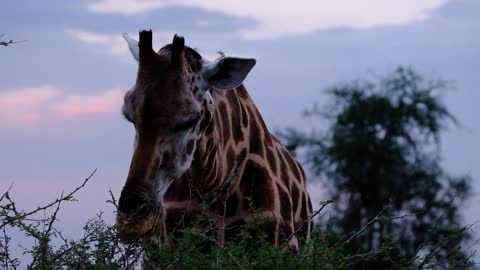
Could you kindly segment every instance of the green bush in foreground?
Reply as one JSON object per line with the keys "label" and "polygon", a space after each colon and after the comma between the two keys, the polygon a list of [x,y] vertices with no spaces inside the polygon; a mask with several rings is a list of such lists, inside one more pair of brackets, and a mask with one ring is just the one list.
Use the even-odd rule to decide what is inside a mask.
{"label": "green bush in foreground", "polygon": [[[177,239],[174,248],[164,249],[138,243],[124,243],[118,240],[116,227],[105,222],[101,214],[88,221],[83,228],[83,236],[76,240],[66,238],[57,228],[57,215],[63,202],[73,200],[73,196],[84,184],[66,196],[62,196],[50,204],[30,211],[18,210],[10,196],[10,192],[6,192],[0,199],[0,231],[4,233],[0,238],[0,269],[139,269],[143,268],[148,269],[351,269],[360,268],[368,262],[373,263],[382,269],[440,269],[434,254],[419,254],[412,259],[398,255],[398,243],[392,240],[386,242],[376,250],[367,252],[360,250],[353,252],[348,247],[348,243],[362,234],[365,228],[360,228],[349,237],[327,233],[321,230],[319,225],[315,225],[309,242],[302,241],[301,249],[297,252],[290,251],[285,244],[276,249],[266,239],[266,235],[261,229],[264,221],[258,219],[239,229],[237,234],[222,249],[215,244],[214,229],[207,226],[208,212],[200,217],[196,226],[185,230],[183,238]],[[8,234],[13,228],[22,231],[26,237],[35,240],[35,244],[24,251],[30,260],[21,262],[12,255],[12,239]],[[471,260],[460,257],[457,261],[453,260],[449,263],[450,269],[466,269],[474,265]],[[142,265],[142,255],[147,251],[155,266]],[[435,242],[440,251],[442,243],[449,244],[451,239]],[[50,213],[40,218],[35,218],[39,212]],[[389,218],[382,216],[383,222],[389,222]],[[454,239],[457,235],[453,233],[447,237]],[[116,205],[113,195],[110,202]],[[459,232],[469,228],[458,228]]]}

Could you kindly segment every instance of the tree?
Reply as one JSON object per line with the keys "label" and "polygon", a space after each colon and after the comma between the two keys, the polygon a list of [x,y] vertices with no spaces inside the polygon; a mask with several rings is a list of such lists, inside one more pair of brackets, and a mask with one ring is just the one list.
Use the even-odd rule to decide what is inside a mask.
{"label": "tree", "polygon": [[[326,91],[333,101],[323,111],[315,107],[305,113],[309,117],[320,117],[329,121],[330,125],[328,131],[307,133],[288,129],[280,134],[291,149],[303,148],[304,158],[318,176],[326,182],[336,203],[335,212],[329,220],[330,230],[341,235],[354,235],[347,241],[351,251],[375,251],[387,243],[395,243],[390,256],[415,260],[419,267],[424,267],[434,260],[446,266],[454,266],[465,261],[465,253],[458,247],[468,236],[466,228],[460,225],[459,209],[470,189],[468,176],[452,177],[444,171],[440,164],[441,160],[439,146],[441,133],[449,123],[458,123],[442,102],[441,95],[450,85],[443,80],[426,80],[410,68],[399,67],[392,73],[376,82],[356,81],[335,86]],[[357,266],[369,269],[391,267],[394,262],[368,262]]]}

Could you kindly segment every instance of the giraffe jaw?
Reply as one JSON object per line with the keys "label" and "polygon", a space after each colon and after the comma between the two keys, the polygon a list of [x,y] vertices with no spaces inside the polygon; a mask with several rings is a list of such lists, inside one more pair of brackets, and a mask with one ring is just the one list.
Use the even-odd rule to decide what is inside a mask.
{"label": "giraffe jaw", "polygon": [[150,213],[146,216],[142,217],[137,217],[123,213],[117,214],[116,226],[118,233],[119,238],[123,241],[130,242],[134,242],[146,237],[155,233],[157,225],[159,224],[159,216],[154,213]]}

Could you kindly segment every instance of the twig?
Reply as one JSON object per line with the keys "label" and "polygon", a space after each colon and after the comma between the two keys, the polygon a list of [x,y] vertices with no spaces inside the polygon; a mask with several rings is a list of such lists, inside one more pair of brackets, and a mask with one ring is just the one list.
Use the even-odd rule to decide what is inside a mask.
{"label": "twig", "polygon": [[9,210],[15,210],[14,213],[17,214],[13,217],[10,217],[0,225],[0,229],[8,224],[12,223],[16,220],[20,220],[37,213],[42,210],[46,210],[58,203],[64,201],[68,201],[72,200],[74,195],[87,184],[87,183],[93,176],[96,173],[97,169],[95,169],[84,181],[83,183],[65,196],[62,195],[51,203],[44,206],[38,207],[32,211],[28,212],[21,213],[16,210],[14,202],[10,199],[8,190],[2,197],[2,200],[4,197],[9,200],[10,204],[10,208],[8,208],[1,206],[0,207],[1,208]]}
{"label": "twig", "polygon": [[313,213],[307,220],[303,222],[301,226],[300,226],[287,238],[286,243],[287,243],[302,229],[305,224],[307,224],[312,221],[313,217],[314,218],[321,213],[322,210],[328,205],[334,202],[333,200],[326,200],[328,201],[324,201],[320,202],[321,206],[318,210]]}
{"label": "twig", "polygon": [[105,202],[110,203],[114,205],[117,212],[119,208],[118,205],[117,201],[111,189],[109,189],[110,199]]}
{"label": "twig", "polygon": [[4,227],[2,231],[3,235],[3,239],[5,243],[6,244],[4,244],[0,242],[0,247],[3,247],[3,252],[2,256],[4,259],[3,265],[6,270],[10,269],[14,269],[14,270],[18,269],[15,267],[17,266],[16,259],[12,259],[10,255],[10,247],[9,245],[10,239],[7,234],[6,232],[6,228]]}
{"label": "twig", "polygon": [[[6,41],[0,40],[0,46],[4,46],[6,47],[12,44],[15,44],[24,42],[27,40],[17,41],[10,40]],[[1,35],[0,33],[0,39],[4,36],[3,32]]]}
{"label": "twig", "polygon": [[[4,193],[0,198],[0,202],[6,197],[12,188],[13,186],[13,182],[10,186]],[[0,37],[1,39],[1,35]]]}
{"label": "twig", "polygon": [[350,242],[364,232],[370,225],[379,220],[379,217],[384,213],[387,208],[389,208],[390,204],[387,204],[382,210],[378,212],[376,216],[372,219],[358,231],[351,236],[346,241],[342,242],[342,244],[346,244]]}

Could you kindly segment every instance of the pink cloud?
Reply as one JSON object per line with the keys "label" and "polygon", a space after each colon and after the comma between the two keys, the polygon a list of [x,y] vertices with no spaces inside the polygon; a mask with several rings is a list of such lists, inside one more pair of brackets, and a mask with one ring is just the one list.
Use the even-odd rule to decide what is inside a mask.
{"label": "pink cloud", "polygon": [[99,93],[80,95],[70,93],[60,88],[53,86],[48,85],[23,88],[11,89],[0,91],[0,126],[27,126],[39,124],[54,120],[104,113],[119,110],[121,104],[124,91],[117,88],[109,89]]}
{"label": "pink cloud", "polygon": [[82,115],[87,114],[91,114],[104,113],[112,111],[118,109],[120,104],[123,99],[123,91],[116,89],[112,89],[104,92],[98,95],[94,96],[81,96],[75,95],[69,96],[64,99],[62,103],[58,103],[53,106],[55,110],[62,115],[70,117]]}

